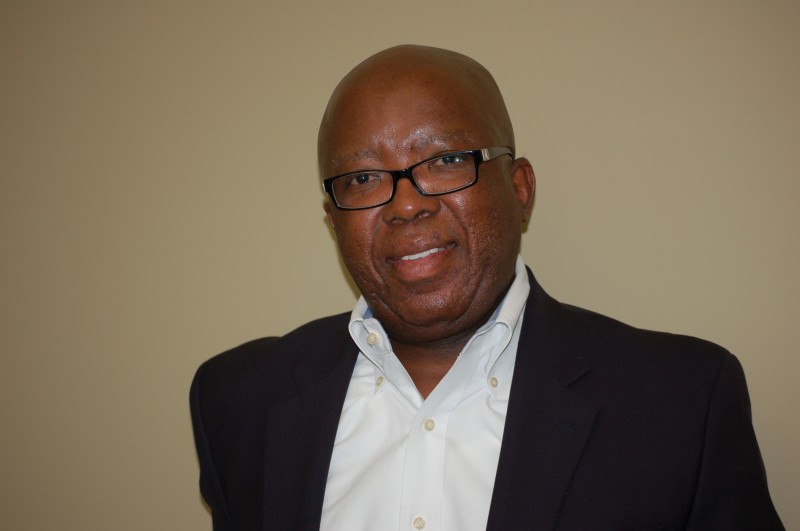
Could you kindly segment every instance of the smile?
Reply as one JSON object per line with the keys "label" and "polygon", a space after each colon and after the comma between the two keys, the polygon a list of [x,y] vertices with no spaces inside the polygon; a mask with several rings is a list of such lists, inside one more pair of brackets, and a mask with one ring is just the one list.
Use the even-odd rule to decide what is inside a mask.
{"label": "smile", "polygon": [[413,261],[418,260],[439,252],[445,251],[447,249],[442,247],[443,248],[435,248],[411,255],[408,255],[400,257],[400,260],[405,261]]}

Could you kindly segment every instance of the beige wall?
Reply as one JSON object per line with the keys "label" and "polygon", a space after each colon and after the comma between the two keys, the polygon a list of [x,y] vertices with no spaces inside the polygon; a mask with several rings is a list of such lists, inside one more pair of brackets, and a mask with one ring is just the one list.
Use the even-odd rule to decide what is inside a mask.
{"label": "beige wall", "polygon": [[523,253],[550,294],[638,325],[697,335],[721,343],[739,355],[749,378],[755,421],[775,502],[789,528],[800,528],[800,430],[798,408],[800,269],[800,154],[800,5],[791,1],[659,2],[452,1],[392,3],[351,0],[339,2],[1,2],[0,9],[0,512],[4,530],[193,530],[211,527],[196,488],[197,469],[186,401],[194,368],[209,356],[253,337],[282,333],[312,318],[348,309],[355,300],[338,264],[332,239],[324,224],[314,158],[316,126],[329,93],[340,76],[366,55],[393,44],[410,41],[452,48],[474,56],[496,74],[516,124],[518,151],[533,160],[540,186],[533,221],[523,243]]}

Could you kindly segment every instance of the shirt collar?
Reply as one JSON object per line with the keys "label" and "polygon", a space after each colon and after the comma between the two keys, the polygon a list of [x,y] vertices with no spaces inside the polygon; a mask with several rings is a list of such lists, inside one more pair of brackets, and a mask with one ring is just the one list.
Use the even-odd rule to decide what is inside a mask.
{"label": "shirt collar", "polygon": [[[507,293],[491,317],[475,333],[462,351],[462,356],[477,351],[484,351],[488,353],[484,370],[488,371],[497,360],[511,340],[521,319],[530,288],[527,272],[521,256],[517,256],[515,267],[515,278]],[[364,297],[360,296],[351,314],[349,325],[349,333],[362,354],[382,371],[386,356],[392,354],[391,343],[388,336],[379,321],[373,315]],[[490,342],[501,347],[488,349],[483,348],[485,342]]]}

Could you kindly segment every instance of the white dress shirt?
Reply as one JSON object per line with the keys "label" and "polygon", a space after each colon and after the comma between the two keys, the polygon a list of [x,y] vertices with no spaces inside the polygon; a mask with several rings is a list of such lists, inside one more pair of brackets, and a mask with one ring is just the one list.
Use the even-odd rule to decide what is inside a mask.
{"label": "white dress shirt", "polygon": [[515,280],[494,315],[470,339],[450,370],[426,399],[422,398],[410,377],[392,350],[389,339],[379,322],[373,317],[362,296],[352,312],[349,330],[360,351],[349,386],[338,428],[325,492],[321,528],[330,531],[390,530],[461,531],[485,529],[501,445],[523,311],[530,287],[522,258],[517,257]]}

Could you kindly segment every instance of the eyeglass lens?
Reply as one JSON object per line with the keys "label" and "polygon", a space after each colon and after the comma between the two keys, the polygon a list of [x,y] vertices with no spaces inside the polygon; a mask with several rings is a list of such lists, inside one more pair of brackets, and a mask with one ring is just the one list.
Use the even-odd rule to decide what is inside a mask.
{"label": "eyeglass lens", "polygon": [[[445,155],[419,164],[412,168],[412,176],[419,190],[426,194],[443,194],[469,185],[475,180],[476,168],[474,157],[469,153],[457,153]],[[339,176],[333,183],[333,192],[338,204],[346,208],[360,208],[378,205],[391,199],[394,189],[394,180],[391,173],[382,171],[366,171]]]}

